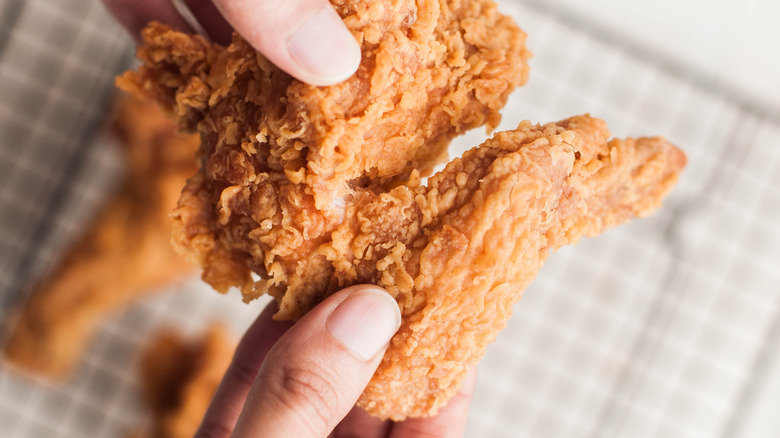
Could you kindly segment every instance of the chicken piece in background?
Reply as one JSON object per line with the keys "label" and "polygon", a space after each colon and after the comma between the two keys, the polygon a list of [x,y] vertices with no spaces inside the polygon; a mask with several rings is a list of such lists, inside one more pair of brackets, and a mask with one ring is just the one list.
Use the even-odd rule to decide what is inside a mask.
{"label": "chicken piece in background", "polygon": [[113,124],[113,129],[125,153],[128,171],[125,181],[81,240],[76,243],[59,268],[29,298],[15,317],[10,318],[5,359],[20,370],[52,379],[64,379],[69,375],[78,361],[98,323],[106,316],[130,304],[134,299],[149,293],[191,271],[192,267],[171,248],[168,214],[175,205],[184,182],[196,172],[197,137],[179,134],[173,124],[162,116],[155,106],[125,97],[118,106]]}
{"label": "chicken piece in background", "polygon": [[173,330],[163,330],[154,336],[142,353],[141,362],[141,375],[142,395],[153,416],[152,430],[145,434],[141,433],[131,435],[135,437],[147,436],[157,438],[188,438],[193,436],[199,426],[211,400],[230,362],[236,346],[224,327],[214,324],[199,338],[189,340]]}

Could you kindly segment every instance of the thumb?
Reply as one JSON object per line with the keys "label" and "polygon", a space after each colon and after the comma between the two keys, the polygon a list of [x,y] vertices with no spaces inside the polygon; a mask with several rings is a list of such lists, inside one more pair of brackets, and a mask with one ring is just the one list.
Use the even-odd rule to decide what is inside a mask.
{"label": "thumb", "polygon": [[354,286],[336,293],[312,310],[286,333],[269,352],[261,367],[236,425],[234,437],[322,437],[328,435],[350,410],[374,373],[390,339],[400,326],[401,318],[397,303],[387,292],[374,286]]}
{"label": "thumb", "polygon": [[328,0],[214,0],[214,4],[233,27],[252,45],[274,64],[299,80],[315,85],[330,85],[343,81],[352,75],[358,67],[361,57],[360,47]]}

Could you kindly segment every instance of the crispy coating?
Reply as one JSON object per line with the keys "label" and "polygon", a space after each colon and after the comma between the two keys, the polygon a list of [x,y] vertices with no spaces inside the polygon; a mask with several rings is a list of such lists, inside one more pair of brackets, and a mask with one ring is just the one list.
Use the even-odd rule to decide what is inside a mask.
{"label": "crispy coating", "polygon": [[153,415],[153,429],[149,436],[155,438],[191,438],[197,430],[212,398],[231,360],[236,345],[222,325],[212,325],[201,337],[191,340],[186,339],[176,331],[166,330],[156,333],[142,353],[141,362],[141,381],[143,399]]}
{"label": "crispy coating", "polygon": [[[269,63],[237,35],[227,49],[156,24],[147,28],[138,54],[144,65],[136,72],[129,72],[117,81],[121,88],[159,102],[186,129],[197,128],[202,138],[202,171],[188,183],[174,216],[174,240],[204,268],[203,278],[222,293],[232,286],[241,286],[247,300],[269,292],[281,301],[278,319],[298,318],[323,298],[328,279],[328,265],[315,248],[328,241],[330,232],[344,220],[345,206],[357,189],[382,190],[407,179],[414,169],[426,170],[444,159],[449,140],[466,130],[483,125],[494,127],[501,119],[498,112],[513,89],[527,80],[529,55],[524,46],[525,34],[508,18],[498,13],[492,1],[391,1],[344,0],[332,2],[362,47],[363,59],[357,73],[343,83],[329,87],[314,87],[295,80]],[[258,273],[263,280],[252,281],[251,271]]]}
{"label": "crispy coating", "polygon": [[[375,416],[396,420],[435,414],[457,390],[469,367],[476,363],[507,320],[515,303],[552,250],[656,209],[686,163],[684,154],[660,138],[611,140],[603,120],[581,116],[542,126],[524,122],[514,131],[499,133],[421,184],[420,175],[437,160],[448,139],[467,128],[493,122],[493,113],[505,102],[507,92],[525,80],[528,54],[523,47],[523,34],[487,1],[398,2],[416,12],[399,21],[407,9],[384,10],[380,2],[350,1],[336,6],[363,46],[363,64],[357,75],[340,86],[317,88],[297,83],[268,64],[238,37],[225,49],[156,25],[145,30],[145,46],[138,52],[145,66],[120,78],[119,86],[162,103],[186,129],[196,127],[202,136],[202,172],[189,181],[173,214],[175,242],[204,268],[203,278],[219,290],[241,285],[246,300],[270,291],[280,302],[279,319],[297,319],[333,291],[352,284],[371,283],[384,287],[397,299],[404,321],[358,404]],[[386,23],[400,23],[407,31],[376,32],[377,46],[366,29],[386,29]],[[387,80],[386,71],[399,72],[412,65],[411,73]],[[449,76],[440,89],[424,79]],[[457,44],[437,45],[450,40],[466,42],[464,50]],[[358,102],[364,102],[363,112],[350,112]],[[386,56],[377,55],[386,43]]]}
{"label": "crispy coating", "polygon": [[67,377],[80,357],[95,327],[103,317],[125,306],[134,298],[153,291],[157,287],[192,270],[186,259],[171,249],[168,213],[175,205],[182,186],[188,177],[195,173],[197,164],[194,158],[198,143],[197,137],[178,135],[172,123],[164,118],[154,106],[134,99],[126,99],[119,106],[114,127],[127,158],[128,174],[126,181],[104,209],[87,233],[66,257],[56,272],[41,286],[34,291],[15,322],[10,325],[11,332],[5,353],[6,359],[24,371],[55,379]]}
{"label": "crispy coating", "polygon": [[320,248],[335,268],[330,281],[333,288],[359,283],[372,283],[384,287],[397,299],[404,320],[358,404],[374,415],[395,420],[434,414],[456,392],[469,367],[479,361],[487,345],[506,324],[513,307],[551,252],[564,245],[576,243],[581,237],[597,235],[605,229],[654,212],[675,182],[686,161],[684,154],[659,137],[608,141],[609,133],[603,121],[586,115],[542,126],[524,122],[514,131],[502,132],[448,164],[444,170],[429,179],[427,186],[405,185],[379,195],[365,192],[349,207],[348,218],[332,235],[332,240]]}

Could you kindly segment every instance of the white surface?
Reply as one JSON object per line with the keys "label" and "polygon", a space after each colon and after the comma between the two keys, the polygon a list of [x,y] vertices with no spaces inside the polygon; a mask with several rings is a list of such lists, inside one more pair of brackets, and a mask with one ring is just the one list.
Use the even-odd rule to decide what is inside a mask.
{"label": "white surface", "polygon": [[778,409],[780,409],[780,367],[776,366],[780,363],[780,357],[775,356],[771,362],[776,365],[770,370],[769,377],[760,389],[757,397],[751,410],[751,414],[746,422],[744,430],[740,437],[743,438],[775,438],[780,437],[780,415],[778,415]]}
{"label": "white surface", "polygon": [[726,83],[750,97],[776,109],[780,109],[780,27],[780,3],[776,0],[653,0],[542,0],[551,5],[568,10],[577,15],[599,23],[611,31],[627,36],[667,55],[682,64],[690,66],[722,83]]}

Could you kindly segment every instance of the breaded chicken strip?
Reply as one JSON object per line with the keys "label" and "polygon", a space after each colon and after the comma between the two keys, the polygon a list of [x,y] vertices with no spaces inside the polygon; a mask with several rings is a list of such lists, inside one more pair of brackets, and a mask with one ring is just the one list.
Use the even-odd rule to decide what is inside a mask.
{"label": "breaded chicken strip", "polygon": [[80,357],[97,324],[107,315],[127,305],[134,299],[192,270],[191,265],[171,248],[169,212],[175,205],[183,184],[196,170],[195,152],[198,144],[197,137],[179,135],[173,124],[162,116],[154,105],[127,98],[119,106],[114,127],[127,158],[128,174],[125,182],[84,236],[67,256],[61,266],[41,287],[34,291],[14,323],[10,325],[10,335],[5,353],[6,359],[24,371],[55,379],[67,377]]}
{"label": "breaded chicken strip", "polygon": [[684,154],[659,137],[608,141],[609,132],[602,121],[585,115],[542,126],[524,122],[514,131],[497,133],[493,138],[455,160],[423,186],[408,184],[379,195],[368,191],[357,194],[346,215],[347,219],[332,235],[331,241],[317,249],[332,264],[329,291],[357,283],[374,283],[388,290],[398,301],[404,319],[378,369],[358,403],[373,415],[396,420],[434,414],[457,390],[469,367],[477,363],[486,347],[505,326],[513,307],[551,252],[564,245],[576,243],[581,237],[592,237],[610,227],[653,213],[675,182],[686,161]]}

